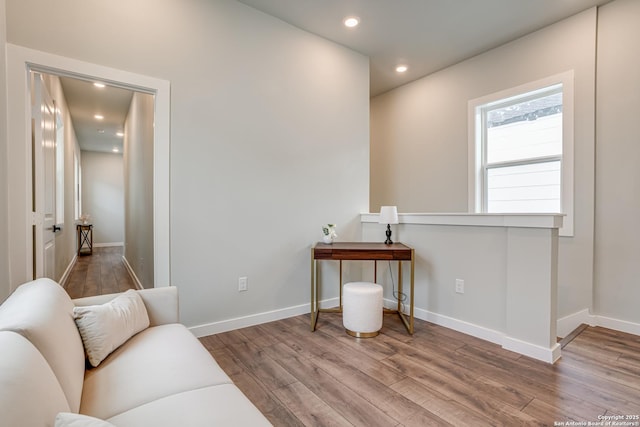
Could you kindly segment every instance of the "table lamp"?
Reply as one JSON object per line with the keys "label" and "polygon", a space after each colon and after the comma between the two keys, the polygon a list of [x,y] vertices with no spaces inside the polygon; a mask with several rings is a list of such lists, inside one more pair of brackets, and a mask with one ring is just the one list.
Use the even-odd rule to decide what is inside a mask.
{"label": "table lamp", "polygon": [[386,237],[385,244],[392,244],[391,236],[392,232],[391,231],[390,224],[398,224],[398,215],[396,206],[382,206],[380,211],[379,220],[379,224],[387,224]]}

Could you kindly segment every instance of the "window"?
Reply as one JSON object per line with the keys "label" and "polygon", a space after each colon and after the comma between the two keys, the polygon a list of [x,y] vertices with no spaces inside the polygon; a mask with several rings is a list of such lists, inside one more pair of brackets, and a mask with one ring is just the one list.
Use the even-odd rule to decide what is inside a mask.
{"label": "window", "polygon": [[470,204],[476,212],[497,213],[566,213],[560,235],[573,235],[573,196],[572,192],[573,144],[573,77],[571,72],[561,75],[478,99],[469,102],[470,126]]}

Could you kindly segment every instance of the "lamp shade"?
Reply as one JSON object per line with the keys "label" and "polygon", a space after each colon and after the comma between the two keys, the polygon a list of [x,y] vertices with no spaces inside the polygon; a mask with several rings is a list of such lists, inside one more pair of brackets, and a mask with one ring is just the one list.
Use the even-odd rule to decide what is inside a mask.
{"label": "lamp shade", "polygon": [[399,223],[397,210],[397,206],[382,206],[380,211],[379,220],[379,224],[397,224]]}

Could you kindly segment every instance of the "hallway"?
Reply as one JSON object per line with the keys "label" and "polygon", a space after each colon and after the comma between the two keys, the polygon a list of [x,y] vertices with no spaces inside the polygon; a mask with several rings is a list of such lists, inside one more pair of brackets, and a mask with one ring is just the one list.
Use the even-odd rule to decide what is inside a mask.
{"label": "hallway", "polygon": [[123,251],[123,247],[94,247],[92,255],[78,257],[75,265],[72,270],[65,286],[65,289],[72,298],[77,298],[105,294],[121,292],[131,289],[135,289],[135,285],[126,269],[122,257]]}

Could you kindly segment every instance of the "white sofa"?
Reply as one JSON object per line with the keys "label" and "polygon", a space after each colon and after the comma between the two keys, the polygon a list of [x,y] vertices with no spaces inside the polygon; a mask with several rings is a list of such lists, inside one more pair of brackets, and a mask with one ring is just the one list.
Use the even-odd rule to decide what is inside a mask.
{"label": "white sofa", "polygon": [[116,295],[110,295],[72,300],[59,284],[47,279],[39,279],[20,286],[0,307],[0,427],[53,426],[57,413],[79,413],[105,420],[117,427],[144,426],[189,426],[267,426],[271,424],[233,383],[198,340],[178,320],[178,298],[175,286],[138,291],[147,310],[150,326],[132,337],[94,368],[86,368],[85,353],[82,340],[74,320],[73,310],[75,305],[97,305],[113,299]]}

